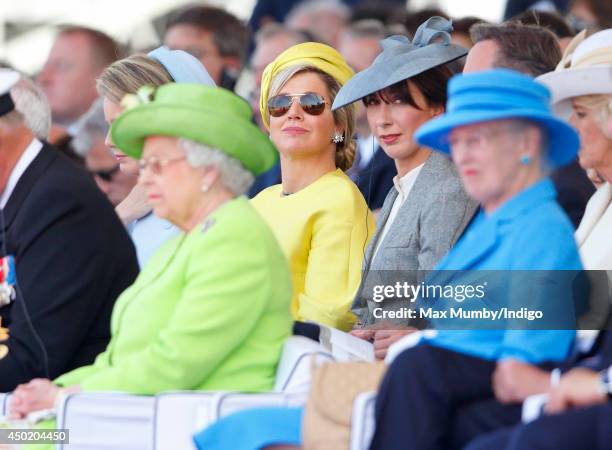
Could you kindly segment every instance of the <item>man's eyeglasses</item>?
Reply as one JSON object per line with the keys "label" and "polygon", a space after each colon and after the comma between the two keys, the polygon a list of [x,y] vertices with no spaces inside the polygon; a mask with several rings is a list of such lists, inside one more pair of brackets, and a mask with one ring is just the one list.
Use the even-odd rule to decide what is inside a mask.
{"label": "man's eyeglasses", "polygon": [[120,169],[119,163],[113,167],[109,169],[105,169],[94,171],[90,171],[90,173],[94,176],[98,177],[104,181],[109,182],[111,182],[114,176]]}
{"label": "man's eyeglasses", "polygon": [[141,159],[139,162],[139,167],[141,175],[148,167],[154,175],[160,175],[162,172],[164,167],[174,162],[185,160],[186,156],[183,155],[178,157],[165,159],[160,159],[156,157],[151,157],[147,159]]}
{"label": "man's eyeglasses", "polygon": [[320,94],[307,92],[309,93],[297,94],[283,94],[272,97],[268,101],[268,111],[272,117],[280,117],[286,114],[292,106],[294,100],[297,98],[301,107],[308,115],[321,115],[325,109],[326,101]]}

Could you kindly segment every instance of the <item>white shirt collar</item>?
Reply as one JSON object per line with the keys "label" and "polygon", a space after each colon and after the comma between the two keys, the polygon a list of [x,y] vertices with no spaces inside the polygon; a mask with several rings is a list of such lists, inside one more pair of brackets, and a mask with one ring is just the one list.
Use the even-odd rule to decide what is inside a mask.
{"label": "white shirt collar", "polygon": [[0,208],[4,209],[8,201],[19,180],[34,159],[37,157],[43,146],[42,142],[35,138],[34,138],[22,154],[10,174],[5,188],[0,197]]}
{"label": "white shirt collar", "polygon": [[416,167],[411,170],[402,177],[400,179],[397,174],[393,179],[393,181],[395,188],[398,192],[400,198],[400,202],[403,202],[412,188],[415,182],[418,175],[424,164],[424,163]]}

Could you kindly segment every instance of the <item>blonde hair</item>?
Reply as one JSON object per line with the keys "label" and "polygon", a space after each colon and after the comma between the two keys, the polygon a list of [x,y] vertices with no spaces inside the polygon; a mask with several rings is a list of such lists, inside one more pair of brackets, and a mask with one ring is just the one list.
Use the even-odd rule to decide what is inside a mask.
{"label": "blonde hair", "polygon": [[[344,141],[340,143],[336,144],[335,161],[336,167],[344,171],[348,170],[353,164],[356,154],[356,140],[353,138],[355,126],[355,105],[351,104],[336,110],[332,114],[336,125],[343,130]],[[294,75],[304,72],[312,72],[318,74],[327,87],[332,103],[342,86],[337,80],[326,73],[315,67],[307,64],[301,64],[281,70],[271,81],[268,99],[278,94],[283,87]],[[266,104],[266,114],[269,120],[269,112]]]}
{"label": "blonde hair", "polygon": [[612,115],[612,95],[608,94],[595,94],[591,95],[578,96],[573,99],[575,104],[582,107],[594,110],[594,120],[603,133],[607,136],[609,136],[608,125],[608,121]]}
{"label": "blonde hair", "polygon": [[96,82],[96,87],[99,95],[115,103],[120,103],[123,98],[126,94],[135,94],[139,88],[145,85],[149,85],[156,87],[175,81],[161,63],[144,55],[133,55],[115,62],[106,68],[99,77]]}

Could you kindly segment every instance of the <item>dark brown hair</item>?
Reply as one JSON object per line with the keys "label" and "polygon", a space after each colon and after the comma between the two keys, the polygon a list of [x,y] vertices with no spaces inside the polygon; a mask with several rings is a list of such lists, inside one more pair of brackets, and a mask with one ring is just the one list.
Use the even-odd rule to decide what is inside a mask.
{"label": "dark brown hair", "polygon": [[548,72],[554,71],[561,58],[561,51],[556,36],[549,30],[540,26],[525,25],[515,22],[507,22],[500,25],[476,24],[470,30],[470,36],[474,44],[487,40],[494,41],[500,49],[494,62],[494,67],[512,69],[535,77]]}
{"label": "dark brown hair", "polygon": [[576,34],[574,32],[568,23],[562,16],[557,13],[532,10],[528,10],[512,18],[511,21],[519,22],[524,25],[533,25],[546,28],[553,32],[558,38],[563,38],[572,37]]}
{"label": "dark brown hair", "polygon": [[211,6],[193,5],[177,10],[171,14],[167,24],[166,30],[178,25],[191,25],[212,33],[214,42],[221,56],[228,57],[236,57],[243,61],[246,55],[249,40],[248,29],[238,18],[223,9]]}
{"label": "dark brown hair", "polygon": [[447,87],[448,81],[454,74],[447,65],[440,65],[412,77],[407,80],[403,80],[388,87],[382,90],[365,97],[363,101],[367,108],[369,102],[374,101],[378,98],[387,103],[391,103],[397,101],[407,104],[417,109],[422,110],[422,106],[417,104],[410,92],[407,81],[412,82],[417,89],[421,92],[424,97],[428,107],[433,108],[440,107],[444,110],[447,100]]}

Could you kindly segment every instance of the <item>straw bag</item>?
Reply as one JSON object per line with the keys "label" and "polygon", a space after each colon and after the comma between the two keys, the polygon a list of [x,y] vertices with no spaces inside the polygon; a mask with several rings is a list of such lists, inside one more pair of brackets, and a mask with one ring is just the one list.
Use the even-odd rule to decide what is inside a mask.
{"label": "straw bag", "polygon": [[383,362],[372,363],[360,362],[348,363],[327,363],[315,369],[303,420],[303,450],[349,450],[353,402],[360,393],[377,390],[387,367]]}

